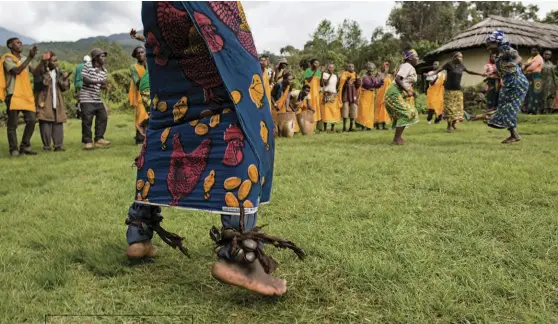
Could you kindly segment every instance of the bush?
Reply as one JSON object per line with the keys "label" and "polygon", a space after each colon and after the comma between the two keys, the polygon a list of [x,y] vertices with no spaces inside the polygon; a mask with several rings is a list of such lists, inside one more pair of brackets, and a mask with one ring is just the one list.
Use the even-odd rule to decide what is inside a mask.
{"label": "bush", "polygon": [[485,109],[486,105],[485,94],[487,90],[487,85],[483,82],[475,86],[465,87],[463,88],[464,98],[464,110],[468,113],[472,114],[476,114],[481,112]]}
{"label": "bush", "polygon": [[427,96],[424,94],[418,94],[415,98],[415,106],[419,114],[423,114],[427,113],[428,109],[427,104]]}

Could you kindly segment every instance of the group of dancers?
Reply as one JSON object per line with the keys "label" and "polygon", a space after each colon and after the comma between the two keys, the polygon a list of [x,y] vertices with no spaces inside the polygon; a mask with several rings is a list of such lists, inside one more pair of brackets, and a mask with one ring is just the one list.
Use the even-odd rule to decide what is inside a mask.
{"label": "group of dancers", "polygon": [[[212,274],[217,280],[265,295],[281,295],[287,291],[286,281],[270,276],[279,264],[264,252],[263,245],[267,243],[280,248],[290,248],[301,260],[306,254],[292,242],[265,233],[256,225],[259,206],[270,201],[273,178],[275,147],[274,129],[277,123],[279,133],[288,135],[294,131],[295,124],[291,118],[288,134],[281,126],[280,115],[288,112],[305,116],[298,125],[301,132],[313,132],[316,121],[321,120],[326,131],[329,123],[344,119],[344,130],[353,131],[355,121],[368,129],[373,126],[364,122],[376,113],[371,107],[379,99],[392,121],[395,131],[394,144],[405,144],[402,135],[406,128],[418,122],[418,115],[414,102],[414,85],[417,81],[416,65],[419,59],[416,51],[411,49],[404,52],[405,61],[397,68],[392,82],[386,81],[389,66],[384,63],[379,74],[374,74],[374,66],[368,63],[366,75],[359,79],[352,64],[338,76],[332,63],[321,73],[318,60],[313,59],[304,76],[306,83],[301,90],[291,91],[293,77],[286,69],[285,61],[280,62],[278,71],[270,76],[266,71],[268,58],[258,56],[251,33],[240,2],[143,2],[142,16],[144,35],[139,37],[133,30],[132,37],[144,41],[146,46],[134,50],[134,56],[146,69],[134,67],[136,91],[135,102],[142,101],[143,107],[149,109],[149,118],[137,119],[138,130],[144,137],[140,153],[135,162],[138,168],[134,200],[128,211],[127,256],[133,260],[157,255],[151,241],[155,232],[168,244],[188,254],[183,237],[161,229],[161,205],[220,213],[222,228],[211,228],[210,236],[216,245],[217,262],[213,265]],[[517,116],[528,88],[528,80],[518,67],[522,59],[506,40],[502,31],[496,31],[487,38],[487,47],[494,53],[497,72],[503,83],[500,89],[497,110],[488,121],[488,126],[508,129],[511,134],[506,143],[520,141],[517,132]],[[428,74],[434,85],[440,80],[439,72],[446,70],[444,105],[450,131],[454,129],[461,113],[455,107],[463,104],[456,82],[462,72],[473,73],[462,65],[462,55],[456,54],[451,62]],[[368,93],[383,88],[386,94]],[[140,82],[148,74],[149,86]],[[369,105],[361,112],[362,102]]]}
{"label": "group of dancers", "polygon": [[[488,126],[500,129],[508,129],[511,135],[501,143],[507,144],[520,141],[520,137],[517,131],[517,116],[524,102],[529,86],[528,80],[520,66],[522,59],[517,52],[506,39],[503,31],[496,30],[486,38],[486,45],[491,53],[491,59],[494,63],[494,71],[486,71],[482,73],[471,71],[464,66],[462,53],[458,52],[453,55],[452,60],[441,67],[436,62],[435,70],[425,74],[431,86],[427,94],[430,111],[428,119],[431,120],[435,113],[439,122],[441,116],[447,120],[447,133],[457,130],[456,124],[464,120],[463,95],[461,84],[462,73],[467,73],[486,77],[491,85],[498,82],[497,101],[489,91],[488,103],[496,108],[485,116]],[[418,122],[418,114],[411,100],[414,96],[413,87],[417,80],[417,75],[414,67],[418,62],[418,54],[412,49],[405,52],[405,61],[400,67],[395,78],[395,82],[386,93],[386,107],[393,120],[396,131],[393,141],[394,144],[399,145],[405,144],[402,135],[406,127]],[[443,106],[443,114],[437,114]],[[443,88],[443,100],[441,100],[442,86]]]}
{"label": "group of dancers", "polygon": [[[416,95],[414,88],[418,78],[415,68],[419,60],[417,52],[411,49],[404,52],[404,61],[393,74],[389,74],[389,63],[385,62],[377,73],[374,63],[366,63],[366,72],[360,77],[353,64],[348,64],[346,70],[336,74],[334,64],[327,64],[325,70],[320,69],[320,62],[313,58],[304,75],[305,83],[301,90],[293,90],[293,76],[288,70],[288,64],[285,58],[279,60],[274,70],[268,68],[269,60],[267,56],[260,57],[264,86],[269,99],[277,136],[291,137],[300,131],[304,136],[316,132],[335,132],[335,125],[343,121],[343,131],[355,132],[355,123],[364,130],[387,129],[386,124],[391,122],[395,132],[393,144],[401,145],[406,143],[402,136],[404,129],[418,122],[418,114],[415,104]],[[502,142],[506,144],[521,141],[517,129],[517,113],[524,107],[533,107],[534,103],[527,94],[537,95],[541,88],[540,83],[527,81],[527,91],[524,82],[533,74],[528,72],[536,60],[531,59],[522,67],[521,58],[505,39],[502,31],[495,31],[487,41],[487,47],[490,51],[490,60],[482,73],[469,70],[463,63],[463,54],[456,51],[450,61],[441,66],[438,61],[433,63],[433,70],[425,74],[429,86],[427,91],[428,123],[446,120],[447,126],[446,131],[450,133],[457,130],[457,124],[465,120],[485,120],[491,127],[508,129],[511,135]],[[471,116],[464,111],[464,98],[461,82],[463,73],[485,77],[487,87],[485,113]],[[545,59],[550,67],[550,53],[544,52]],[[554,100],[555,90],[550,90],[551,96],[549,100]],[[536,101],[541,107],[546,103]],[[495,115],[500,107],[500,113]]]}

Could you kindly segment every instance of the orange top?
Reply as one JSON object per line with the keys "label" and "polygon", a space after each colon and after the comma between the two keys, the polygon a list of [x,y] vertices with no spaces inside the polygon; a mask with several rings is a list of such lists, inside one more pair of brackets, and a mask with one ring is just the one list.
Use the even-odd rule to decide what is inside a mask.
{"label": "orange top", "polygon": [[527,64],[531,64],[525,71],[525,72],[530,73],[540,73],[542,70],[544,64],[544,60],[540,54],[538,54],[528,60]]}

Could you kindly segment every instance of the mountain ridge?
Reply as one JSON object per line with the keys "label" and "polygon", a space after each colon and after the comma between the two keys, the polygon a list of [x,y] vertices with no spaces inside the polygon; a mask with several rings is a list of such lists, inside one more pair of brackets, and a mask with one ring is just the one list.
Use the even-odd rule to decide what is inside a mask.
{"label": "mountain ridge", "polygon": [[13,31],[0,26],[0,45],[5,45],[7,40],[13,37],[17,37],[18,38],[25,44],[32,44],[37,42],[36,40],[28,36],[23,35]]}

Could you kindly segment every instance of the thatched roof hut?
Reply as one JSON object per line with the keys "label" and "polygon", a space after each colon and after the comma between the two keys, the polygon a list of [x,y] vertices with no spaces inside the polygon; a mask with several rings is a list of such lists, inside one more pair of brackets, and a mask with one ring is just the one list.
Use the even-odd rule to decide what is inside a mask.
{"label": "thatched roof hut", "polygon": [[[447,61],[455,50],[464,53],[464,63],[470,70],[481,72],[488,59],[489,55],[485,46],[486,39],[494,30],[503,30],[508,41],[515,47],[519,49],[520,55],[526,59],[530,56],[529,51],[531,47],[536,46],[546,49],[553,50],[554,53],[558,53],[558,26],[556,25],[538,23],[495,16],[488,16],[490,17],[473,26],[452,38],[450,41],[439,48],[426,54],[424,58],[425,62],[432,62],[436,60],[443,62]],[[468,75],[464,75],[463,81],[463,85],[474,85],[480,83],[482,78]]]}

